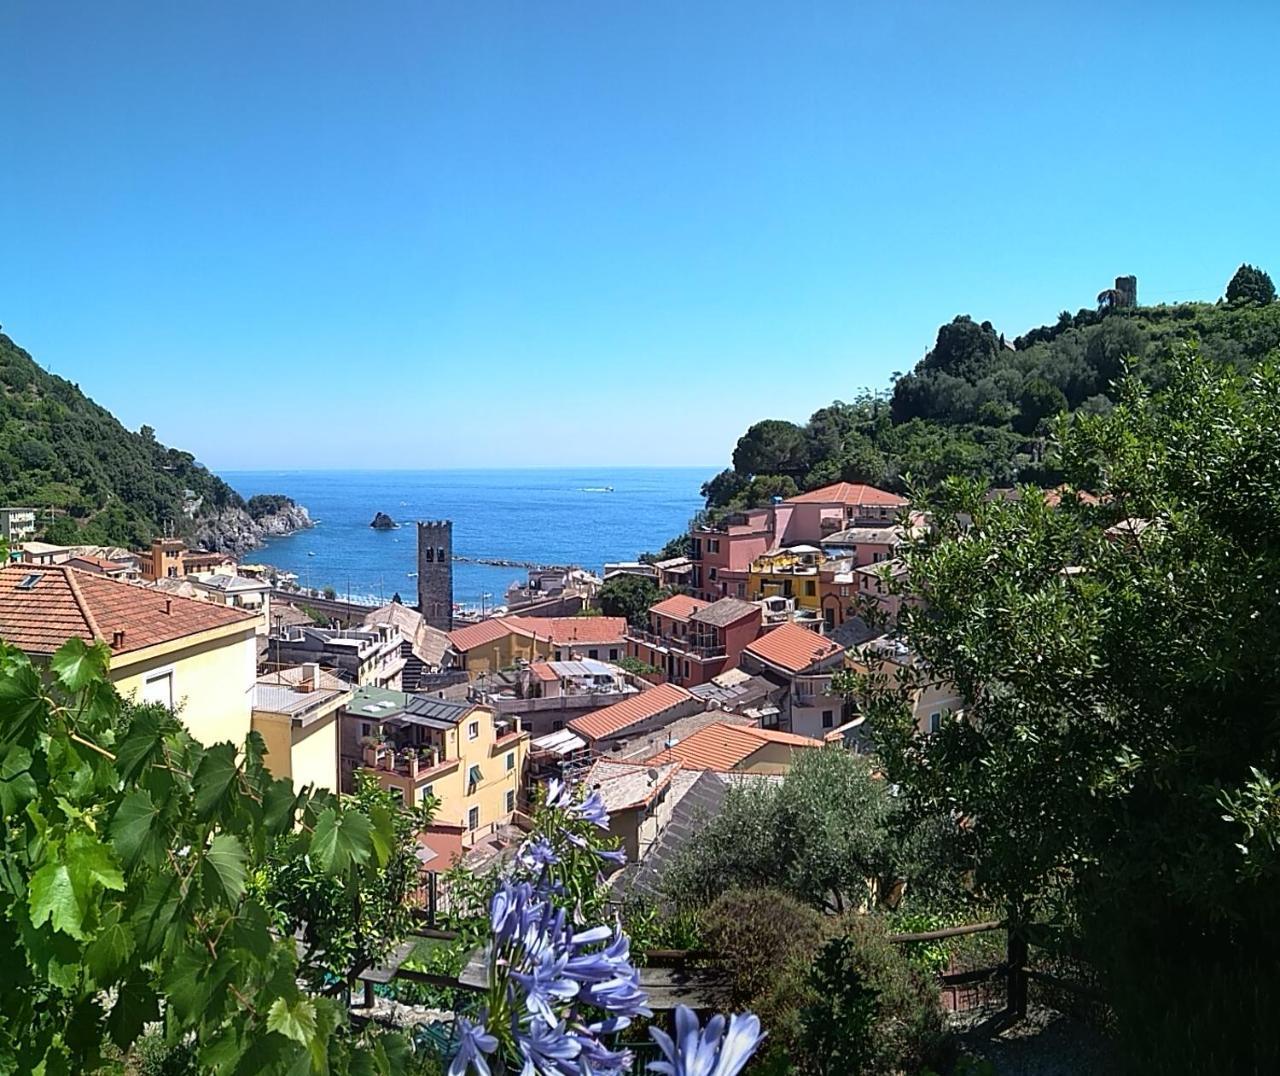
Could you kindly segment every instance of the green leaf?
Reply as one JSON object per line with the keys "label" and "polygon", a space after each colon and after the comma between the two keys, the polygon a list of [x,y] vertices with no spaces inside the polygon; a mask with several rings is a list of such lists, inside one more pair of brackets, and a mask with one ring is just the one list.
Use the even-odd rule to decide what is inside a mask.
{"label": "green leaf", "polygon": [[293,828],[297,803],[297,797],[291,781],[285,778],[281,778],[272,782],[265,793],[263,804],[265,825],[270,833],[277,836],[282,835]]}
{"label": "green leaf", "polygon": [[0,814],[7,816],[18,812],[39,793],[34,777],[31,775],[32,755],[26,748],[15,745],[6,752],[0,766]]}
{"label": "green leaf", "polygon": [[363,815],[355,811],[347,811],[340,814],[332,807],[327,807],[318,817],[311,843],[311,853],[325,873],[335,874],[343,872],[354,862],[362,864],[368,861],[372,848],[370,823]]}
{"label": "green leaf", "polygon": [[146,765],[158,757],[162,750],[164,730],[160,713],[152,707],[135,711],[127,734],[116,749],[116,767],[126,784],[135,782]]}
{"label": "green leaf", "polygon": [[48,921],[54,930],[60,930],[77,939],[85,938],[82,928],[87,909],[87,896],[83,889],[76,886],[71,869],[65,862],[47,862],[31,878],[28,894],[31,923],[37,927]]}
{"label": "green leaf", "polygon": [[220,834],[214,838],[205,854],[203,868],[206,887],[222,894],[228,904],[234,905],[244,893],[246,876],[246,854],[239,838],[228,834]]}
{"label": "green leaf", "polygon": [[76,830],[67,837],[67,847],[73,871],[77,876],[78,882],[82,877],[88,893],[91,882],[113,891],[122,891],[126,888],[123,875],[112,855],[111,848],[86,832]]}
{"label": "green leaf", "polygon": [[85,951],[84,961],[95,981],[101,986],[113,981],[135,948],[133,932],[129,924],[122,920],[122,906],[116,903],[106,914],[97,936]]}
{"label": "green leaf", "polygon": [[46,702],[42,695],[40,677],[27,661],[19,665],[8,675],[0,677],[0,714],[4,714],[4,721],[0,727],[3,731],[3,740],[14,740],[38,726],[48,711]]}
{"label": "green leaf", "polygon": [[137,943],[142,953],[147,956],[153,955],[162,948],[179,909],[181,898],[179,879],[174,874],[160,874],[151,880],[132,917]]}
{"label": "green leaf", "polygon": [[210,974],[210,957],[207,951],[193,946],[188,946],[179,952],[163,977],[161,986],[176,1016],[186,1024],[202,1012],[209,1003],[216,981]]}
{"label": "green leaf", "polygon": [[389,809],[381,803],[374,803],[368,809],[369,818],[372,822],[371,840],[377,866],[385,866],[390,859],[395,846],[395,838],[393,817]]}
{"label": "green leaf", "polygon": [[237,769],[234,746],[229,743],[219,743],[207,750],[193,777],[193,783],[196,813],[199,820],[207,820],[213,816],[225,799],[236,776]]}
{"label": "green leaf", "polygon": [[115,1003],[106,1021],[106,1028],[112,1042],[122,1050],[127,1050],[141,1032],[144,1025],[157,1019],[159,1015],[158,1000],[145,971],[139,968],[123,983],[117,987]]}
{"label": "green leaf", "polygon": [[72,637],[62,644],[50,659],[49,666],[67,692],[78,693],[91,682],[105,680],[110,658],[110,650],[103,641],[97,640],[90,644],[78,637]]}
{"label": "green leaf", "polygon": [[148,792],[135,790],[127,795],[121,803],[111,823],[110,834],[128,870],[133,870],[144,860],[154,865],[158,860],[163,847],[154,827],[160,813]]}
{"label": "green leaf", "polygon": [[308,1045],[316,1031],[316,1016],[314,1007],[309,1000],[300,997],[289,1003],[283,998],[277,998],[268,1010],[267,1025],[268,1029],[304,1045]]}

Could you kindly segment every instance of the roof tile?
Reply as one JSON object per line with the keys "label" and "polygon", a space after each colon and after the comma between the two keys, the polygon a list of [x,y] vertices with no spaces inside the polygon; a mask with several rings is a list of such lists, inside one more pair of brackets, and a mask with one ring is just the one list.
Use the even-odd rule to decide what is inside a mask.
{"label": "roof tile", "polygon": [[749,726],[714,723],[694,732],[691,736],[647,760],[651,765],[660,766],[677,760],[687,769],[710,770],[726,772],[737,768],[765,745],[775,743],[804,748],[822,748],[822,741],[789,733]]}
{"label": "roof tile", "polygon": [[608,738],[692,700],[693,696],[683,688],[667,682],[594,712],[572,719],[568,724],[569,729],[593,741]]}
{"label": "roof tile", "polygon": [[[166,593],[60,565],[11,564],[0,569],[0,638],[32,654],[53,654],[66,639],[76,637],[89,641],[99,638],[111,644],[118,633],[123,632],[123,643],[112,648],[115,654],[127,653],[231,624],[252,624],[257,614]],[[24,589],[20,584],[29,576],[37,577],[33,586]]]}
{"label": "roof tile", "polygon": [[793,673],[801,672],[818,662],[831,658],[840,653],[843,648],[833,641],[792,622],[786,622],[747,645],[745,651],[762,660]]}

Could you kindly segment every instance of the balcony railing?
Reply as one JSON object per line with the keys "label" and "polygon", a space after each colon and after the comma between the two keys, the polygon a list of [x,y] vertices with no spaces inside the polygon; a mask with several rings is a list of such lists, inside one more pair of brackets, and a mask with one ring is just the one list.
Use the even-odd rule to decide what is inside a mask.
{"label": "balcony railing", "polygon": [[627,637],[641,644],[704,660],[712,660],[727,657],[727,651],[723,643],[706,644],[697,642],[691,638],[657,634],[645,629],[635,628],[627,628]]}

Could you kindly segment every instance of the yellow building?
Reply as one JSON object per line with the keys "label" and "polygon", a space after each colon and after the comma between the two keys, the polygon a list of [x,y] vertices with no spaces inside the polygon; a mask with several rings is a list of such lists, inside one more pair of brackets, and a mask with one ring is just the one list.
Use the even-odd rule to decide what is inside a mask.
{"label": "yellow building", "polygon": [[104,641],[111,649],[110,676],[122,696],[146,703],[159,703],[174,709],[195,738],[206,745],[227,740],[241,746],[250,729],[252,697],[256,672],[255,615],[164,593],[60,565],[13,565],[0,569],[0,637],[38,659],[46,659],[69,637]]}
{"label": "yellow building", "polygon": [[[359,688],[344,710],[342,732],[343,765],[346,775],[358,768],[375,776],[383,787],[399,792],[407,804],[416,805],[433,796],[438,802],[435,821],[464,826],[463,843],[469,845],[511,821],[521,805],[525,765],[528,752],[528,734],[521,729],[518,718],[500,718],[490,709],[470,703],[367,686]],[[346,777],[347,788],[354,786],[354,776]]]}
{"label": "yellow building", "polygon": [[252,717],[253,729],[261,735],[267,747],[265,764],[274,775],[291,779],[296,790],[308,785],[336,792],[341,789],[340,742],[341,712],[354,696],[354,687],[312,664],[278,670],[260,678],[255,685]]}
{"label": "yellow building", "polygon": [[464,670],[472,682],[515,667],[520,662],[532,663],[535,659],[556,660],[586,659],[616,661],[626,654],[626,618],[605,616],[581,617],[536,617],[508,616],[488,619],[456,629],[449,633],[445,660],[451,668]]}
{"label": "yellow building", "polygon": [[820,615],[821,601],[819,574],[822,557],[821,551],[813,546],[798,546],[761,555],[750,565],[747,591],[749,600],[758,601],[779,597],[793,600],[796,608],[810,611],[813,617]]}

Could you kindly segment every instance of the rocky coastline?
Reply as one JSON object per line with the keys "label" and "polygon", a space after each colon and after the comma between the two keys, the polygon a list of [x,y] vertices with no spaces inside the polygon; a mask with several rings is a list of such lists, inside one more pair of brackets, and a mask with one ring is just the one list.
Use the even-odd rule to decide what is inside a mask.
{"label": "rocky coastline", "polygon": [[243,507],[230,507],[196,519],[193,537],[194,545],[238,557],[262,545],[266,538],[283,536],[315,526],[306,508],[290,501],[278,509],[255,518]]}

